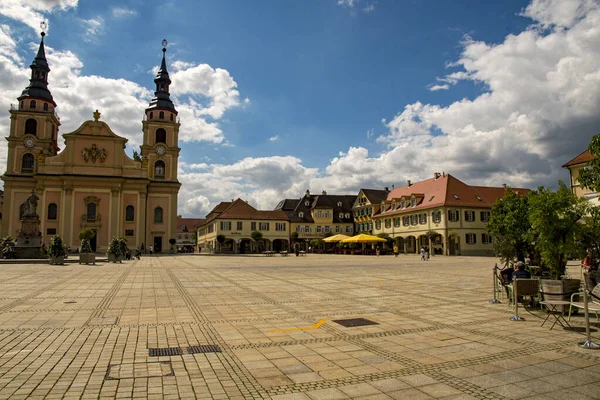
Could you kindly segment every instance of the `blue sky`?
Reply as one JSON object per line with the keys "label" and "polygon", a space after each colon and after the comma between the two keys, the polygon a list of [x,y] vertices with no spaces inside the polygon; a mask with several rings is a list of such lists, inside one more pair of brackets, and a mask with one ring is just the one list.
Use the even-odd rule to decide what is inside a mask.
{"label": "blue sky", "polygon": [[[98,107],[115,132],[130,139],[129,153],[139,145],[142,112],[153,89],[153,70],[160,62],[161,39],[167,38],[169,67],[174,81],[172,91],[182,124],[180,179],[183,183],[179,207],[185,216],[203,216],[220,201],[242,196],[258,207],[271,208],[283,197],[298,197],[306,190],[354,194],[361,187],[379,188],[427,178],[439,169],[451,173],[468,183],[533,187],[567,178],[560,165],[584,150],[596,128],[598,95],[598,56],[592,51],[600,39],[585,33],[599,17],[596,0],[507,0],[498,2],[422,0],[206,1],[180,1],[162,2],[128,1],[79,2],[75,0],[40,1],[7,0],[0,8],[0,68],[20,68],[0,93],[5,104],[11,103],[26,84],[26,70],[34,54],[32,44],[38,41],[39,19],[46,19],[50,26],[47,41],[51,71],[49,82],[63,120],[62,134],[74,130]],[[6,56],[13,49],[19,57]],[[8,125],[7,115],[0,127]]]}

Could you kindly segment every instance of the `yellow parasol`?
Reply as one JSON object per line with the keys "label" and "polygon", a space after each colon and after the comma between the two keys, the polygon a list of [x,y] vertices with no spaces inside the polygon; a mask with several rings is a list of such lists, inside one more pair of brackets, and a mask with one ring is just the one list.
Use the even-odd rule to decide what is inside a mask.
{"label": "yellow parasol", "polygon": [[361,243],[382,242],[387,242],[387,240],[376,236],[365,234],[361,234],[341,240],[342,243]]}
{"label": "yellow parasol", "polygon": [[325,242],[330,243],[334,243],[342,241],[344,239],[350,238],[349,237],[349,236],[341,234],[336,234],[338,235],[331,236],[324,239],[322,240]]}

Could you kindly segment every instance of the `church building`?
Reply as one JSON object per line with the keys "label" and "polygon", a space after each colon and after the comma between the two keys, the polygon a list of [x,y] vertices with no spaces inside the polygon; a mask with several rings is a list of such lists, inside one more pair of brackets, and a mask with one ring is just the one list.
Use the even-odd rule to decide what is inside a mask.
{"label": "church building", "polygon": [[56,112],[57,105],[48,87],[50,69],[45,54],[43,31],[39,50],[31,65],[31,76],[29,84],[18,98],[18,104],[10,109],[10,131],[7,138],[8,144],[7,169],[1,178],[4,182],[3,218],[0,235],[16,237],[21,229],[23,206],[33,191],[39,198],[36,212],[39,217],[42,240],[47,245],[53,235],[59,234],[66,245],[73,249],[80,247],[79,232],[89,227],[97,233],[91,244],[94,251],[105,251],[112,236],[125,237],[130,248],[148,248],[151,244],[156,252],[169,252],[169,239],[176,238],[177,200],[180,184],[177,177],[179,124],[176,110],[169,93],[170,80],[166,65],[165,56],[167,42],[163,41],[162,63],[154,80],[156,87],[155,95],[145,112],[142,123],[143,143],[132,159],[125,152],[126,139],[113,132],[107,124],[101,121],[98,110],[74,132],[63,134],[65,148],[59,152],[58,139],[60,120]]}

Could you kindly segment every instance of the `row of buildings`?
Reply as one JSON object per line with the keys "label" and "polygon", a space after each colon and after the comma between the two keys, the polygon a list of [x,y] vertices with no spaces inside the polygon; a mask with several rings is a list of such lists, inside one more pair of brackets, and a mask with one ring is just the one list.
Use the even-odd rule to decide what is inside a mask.
{"label": "row of buildings", "polygon": [[[301,199],[284,199],[271,211],[257,210],[241,199],[220,203],[207,215],[206,221],[197,229],[198,247],[209,252],[216,250],[237,253],[256,251],[256,244],[251,237],[252,231],[260,231],[263,235],[263,244],[266,250],[288,250],[293,236],[303,247],[307,247],[312,239],[321,239],[334,234],[344,234],[350,236],[361,233],[376,234],[384,233],[399,241],[400,252],[417,253],[421,247],[431,247],[430,251],[435,254],[458,255],[493,255],[492,238],[485,232],[485,225],[490,216],[493,203],[504,195],[507,186],[496,187],[470,186],[447,173],[435,173],[432,178],[388,190],[361,189],[356,195],[311,194],[308,190]],[[431,244],[427,235],[431,230],[438,234]],[[225,239],[221,249],[217,241],[217,235],[223,235]],[[529,189],[512,189],[523,194]]]}
{"label": "row of buildings", "polygon": [[[50,69],[45,54],[44,31],[32,65],[30,80],[10,110],[10,130],[6,137],[8,146],[6,170],[2,176],[4,190],[0,197],[0,236],[18,236],[21,231],[23,215],[28,199],[37,198],[34,213],[39,220],[38,233],[46,244],[55,233],[61,235],[65,243],[73,249],[80,245],[78,233],[88,227],[97,233],[91,243],[95,251],[105,251],[112,236],[124,236],[131,247],[148,248],[151,244],[156,252],[171,251],[170,240],[176,238],[177,248],[188,251],[222,251],[234,253],[256,252],[258,244],[252,237],[253,231],[261,232],[264,249],[279,251],[290,248],[292,238],[306,248],[311,240],[337,234],[384,233],[399,240],[401,252],[417,253],[422,246],[431,246],[432,253],[454,255],[480,255],[493,253],[492,239],[484,231],[493,203],[504,194],[506,187],[471,186],[448,174],[436,173],[429,179],[388,190],[364,189],[353,195],[338,195],[306,192],[301,198],[281,200],[274,210],[258,210],[240,199],[220,203],[203,219],[177,218],[177,196],[181,185],[177,177],[179,121],[178,113],[170,97],[170,80],[165,58],[167,41],[163,41],[163,56],[156,76],[154,96],[141,119],[143,142],[131,159],[125,152],[127,139],[116,134],[101,120],[98,110],[74,132],[63,134],[65,148],[61,150],[58,145],[60,119],[56,111],[57,105],[49,89]],[[571,173],[571,186],[577,194],[596,199],[596,194],[581,190],[577,182],[578,171],[593,157],[586,151],[564,165]],[[439,234],[431,245],[425,235],[431,230]],[[219,235],[225,236],[225,243],[216,243]],[[514,189],[524,193],[528,189]]]}

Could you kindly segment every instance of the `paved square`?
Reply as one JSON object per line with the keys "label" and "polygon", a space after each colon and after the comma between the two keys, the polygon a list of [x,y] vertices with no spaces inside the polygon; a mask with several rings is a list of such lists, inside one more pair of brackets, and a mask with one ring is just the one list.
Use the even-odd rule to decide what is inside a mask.
{"label": "paved square", "polygon": [[[512,310],[504,303],[490,305],[493,258],[437,257],[422,263],[418,257],[309,255],[305,257],[201,256],[144,257],[138,261],[90,266],[71,264],[61,266],[0,263],[0,399],[41,398],[185,398],[243,399],[250,398],[297,399],[600,399],[600,352],[580,349],[576,344],[584,339],[582,333],[540,326],[543,313],[529,314],[523,311],[524,321],[510,322]],[[362,318],[378,324],[346,327],[332,321]],[[573,326],[583,327],[583,319],[580,314],[572,319]],[[577,279],[580,273],[575,263],[568,271]],[[594,331],[595,342],[600,343],[600,334]]]}

